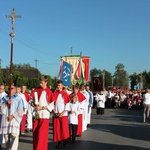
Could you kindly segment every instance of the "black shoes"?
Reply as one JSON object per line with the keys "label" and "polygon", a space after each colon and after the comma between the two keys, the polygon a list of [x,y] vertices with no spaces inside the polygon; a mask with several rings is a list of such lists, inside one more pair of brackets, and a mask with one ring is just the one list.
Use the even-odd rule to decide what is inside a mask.
{"label": "black shoes", "polygon": [[63,146],[63,142],[58,142],[56,146],[55,147],[56,149],[64,147]]}

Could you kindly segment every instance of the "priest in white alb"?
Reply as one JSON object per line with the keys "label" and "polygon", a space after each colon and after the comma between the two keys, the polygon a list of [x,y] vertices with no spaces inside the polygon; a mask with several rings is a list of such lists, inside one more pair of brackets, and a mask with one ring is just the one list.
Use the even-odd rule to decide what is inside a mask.
{"label": "priest in white alb", "polygon": [[11,90],[10,95],[7,95],[1,99],[0,104],[0,111],[2,115],[2,120],[0,126],[0,134],[4,134],[4,136],[6,143],[6,149],[9,150],[16,150],[18,149],[19,139],[18,139],[20,131],[20,124],[22,119],[23,113],[23,108],[24,106],[22,98],[16,94],[16,87],[12,85],[10,90],[9,91]]}

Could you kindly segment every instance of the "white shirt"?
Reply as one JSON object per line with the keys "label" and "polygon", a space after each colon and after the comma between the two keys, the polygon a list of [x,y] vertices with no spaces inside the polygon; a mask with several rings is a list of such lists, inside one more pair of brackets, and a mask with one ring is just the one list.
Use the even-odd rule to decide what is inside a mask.
{"label": "white shirt", "polygon": [[112,98],[113,97],[113,93],[109,92],[107,94],[107,98]]}
{"label": "white shirt", "polygon": [[22,93],[17,93],[17,95],[21,97],[23,101],[24,107],[24,114],[28,113],[27,112],[27,103],[25,95]]}
{"label": "white shirt", "polygon": [[84,90],[83,94],[86,98],[87,99],[82,102],[82,103],[84,106],[84,110],[87,110],[89,105],[89,100],[90,96],[88,92],[85,90]]}
{"label": "white shirt", "polygon": [[[54,102],[50,103],[47,102],[47,93],[44,91],[43,90],[40,96],[39,100],[38,105],[42,107],[45,106],[47,106],[47,110],[43,109],[45,110],[40,110],[38,111],[39,115],[40,118],[43,119],[49,119],[50,117],[50,113],[54,108]],[[35,95],[37,95],[37,92],[34,92]],[[33,114],[34,116],[35,111],[35,109]],[[39,97],[35,98],[35,99],[39,99],[38,98]]]}
{"label": "white shirt", "polygon": [[104,94],[100,95],[101,94],[96,94],[95,99],[97,102],[97,107],[100,108],[105,108],[105,95]]}
{"label": "white shirt", "polygon": [[[54,108],[56,112],[56,113],[60,113],[64,111],[65,110],[68,110],[68,105],[66,104],[65,106],[64,100],[62,96],[62,94],[59,94],[57,98],[56,102],[54,106]],[[68,115],[67,111],[62,115],[64,116],[68,116]]]}
{"label": "white shirt", "polygon": [[69,96],[72,92],[73,91],[66,90],[66,91]]}
{"label": "white shirt", "polygon": [[75,111],[75,113],[71,114],[69,112],[69,117],[68,115],[69,119],[69,124],[76,124],[77,126],[78,122],[78,116],[80,109],[80,103],[79,102],[73,103],[70,102],[69,105],[69,107],[68,111]]}
{"label": "white shirt", "polygon": [[143,103],[146,104],[150,104],[150,93],[146,93],[146,95],[145,93],[143,97],[144,99]]}
{"label": "white shirt", "polygon": [[0,99],[7,95],[7,93],[6,92],[2,92],[1,94],[0,92]]}

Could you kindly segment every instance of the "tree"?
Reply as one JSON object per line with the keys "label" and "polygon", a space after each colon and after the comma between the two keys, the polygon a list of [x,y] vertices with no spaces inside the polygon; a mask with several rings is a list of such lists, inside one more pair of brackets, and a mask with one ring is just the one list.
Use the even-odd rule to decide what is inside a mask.
{"label": "tree", "polygon": [[124,65],[119,63],[118,65],[117,63],[117,66],[115,68],[116,71],[115,72],[113,78],[114,76],[114,85],[117,86],[121,86],[122,87],[123,85],[124,88],[128,88],[128,81],[129,81],[127,72],[124,70]]}
{"label": "tree", "polygon": [[102,76],[102,71],[99,69],[94,68],[90,70],[90,79],[92,79],[92,77],[97,77]]}
{"label": "tree", "polygon": [[131,89],[133,90],[137,84],[139,86],[137,88],[141,89],[150,88],[150,72],[145,71],[141,73],[139,73],[139,74],[134,72],[134,73],[129,76],[131,83]]}
{"label": "tree", "polygon": [[9,85],[10,77],[10,75],[9,70],[5,70],[2,75],[3,82],[5,85]]}
{"label": "tree", "polygon": [[[12,82],[14,85],[21,86],[26,84],[27,82],[27,78],[25,77],[24,76],[21,72],[13,70],[12,74],[13,74],[12,78]],[[3,82],[5,85],[9,85],[10,83],[10,75],[9,70],[4,70],[3,74],[2,75]]]}
{"label": "tree", "polygon": [[52,81],[53,83],[52,78],[49,74],[48,77],[48,85],[51,85],[52,87]]}
{"label": "tree", "polygon": [[[33,67],[29,64],[24,64],[26,63],[22,64],[21,63],[19,64],[12,64],[12,68],[15,69],[37,69]],[[7,69],[11,67],[7,66],[6,66]]]}
{"label": "tree", "polygon": [[[39,81],[38,77],[42,76],[41,75],[40,71],[39,70],[35,68],[30,66],[30,64],[23,64],[19,63],[21,64],[14,64],[12,65],[13,71],[13,78],[12,78],[14,85],[22,86],[23,85],[27,85],[28,88],[36,87],[39,86]],[[10,72],[9,74],[9,68],[11,68],[7,66],[5,67],[8,69],[4,70],[2,78],[3,78],[3,80],[6,85],[9,85],[9,80],[10,80],[9,76]],[[31,72],[31,71],[33,72],[35,71],[37,79],[29,77],[31,78],[29,79],[27,79]],[[24,73],[25,69],[26,70],[29,70],[30,71],[28,75],[27,72],[25,77]],[[49,77],[49,81],[51,84],[51,77]]]}
{"label": "tree", "polygon": [[102,70],[94,68],[95,69],[91,69],[90,72],[90,78],[92,79],[94,77],[101,77],[102,78],[102,82],[104,82],[103,85],[104,85],[106,89],[111,86],[111,73],[105,70]]}
{"label": "tree", "polygon": [[131,88],[133,91],[135,87],[138,83],[138,77],[137,73],[133,73],[133,74],[129,76],[131,83]]}
{"label": "tree", "polygon": [[150,70],[149,72],[145,71],[141,74],[141,75],[143,82],[143,88],[150,88]]}
{"label": "tree", "polygon": [[26,85],[27,81],[27,78],[23,76],[23,74],[21,72],[17,71],[13,71],[13,79],[12,77],[14,85],[19,86]]}
{"label": "tree", "polygon": [[111,73],[105,70],[104,69],[105,73],[105,79],[104,77],[105,81],[105,87],[107,90],[110,86],[114,86],[112,84],[112,77]]}
{"label": "tree", "polygon": [[52,79],[52,87],[55,88],[56,88],[58,79],[59,78],[55,77]]}
{"label": "tree", "polygon": [[34,88],[35,88],[39,87],[40,83],[39,79],[35,78],[31,78],[33,79],[29,79],[28,82],[28,87],[29,89]]}

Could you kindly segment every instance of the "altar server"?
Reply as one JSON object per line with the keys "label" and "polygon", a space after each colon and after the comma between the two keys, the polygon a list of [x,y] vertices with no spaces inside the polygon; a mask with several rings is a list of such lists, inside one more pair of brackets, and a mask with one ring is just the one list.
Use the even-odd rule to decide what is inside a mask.
{"label": "altar server", "polygon": [[48,83],[48,78],[46,75],[42,75],[40,78],[40,88],[36,88],[31,94],[31,96],[33,99],[33,105],[35,109],[35,114],[33,120],[33,150],[47,150],[48,148],[48,138],[49,124],[50,112],[52,111],[53,107],[53,96],[52,92],[47,85]]}

